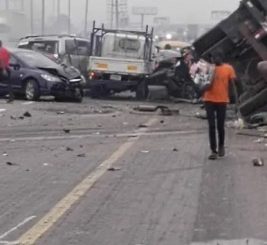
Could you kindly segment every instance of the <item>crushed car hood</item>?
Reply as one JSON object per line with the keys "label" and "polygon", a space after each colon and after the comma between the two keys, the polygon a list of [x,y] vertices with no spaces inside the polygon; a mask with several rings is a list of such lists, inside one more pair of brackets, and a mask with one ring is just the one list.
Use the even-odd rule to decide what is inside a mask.
{"label": "crushed car hood", "polygon": [[43,70],[53,75],[58,76],[64,77],[68,79],[73,79],[81,76],[81,73],[75,68],[70,66],[58,65],[59,66],[51,67],[37,67],[38,69]]}

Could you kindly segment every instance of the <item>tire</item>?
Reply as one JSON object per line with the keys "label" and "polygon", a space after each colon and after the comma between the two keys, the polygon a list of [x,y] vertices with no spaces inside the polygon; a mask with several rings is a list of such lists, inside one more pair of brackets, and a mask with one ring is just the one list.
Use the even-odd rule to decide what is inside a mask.
{"label": "tire", "polygon": [[136,89],[136,99],[140,100],[144,100],[147,99],[149,92],[148,86],[146,82],[147,81],[143,81],[139,83]]}
{"label": "tire", "polygon": [[39,99],[40,97],[40,91],[38,83],[33,79],[31,79],[27,81],[25,85],[25,98],[30,101],[35,101]]}
{"label": "tire", "polygon": [[76,102],[81,103],[83,100],[83,90],[80,88],[76,88],[74,94],[74,99]]}

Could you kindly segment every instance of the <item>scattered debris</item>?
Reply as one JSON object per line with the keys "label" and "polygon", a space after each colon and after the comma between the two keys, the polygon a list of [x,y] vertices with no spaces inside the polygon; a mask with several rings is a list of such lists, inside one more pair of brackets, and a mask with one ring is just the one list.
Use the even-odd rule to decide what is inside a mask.
{"label": "scattered debris", "polygon": [[8,153],[5,152],[1,155],[4,156],[8,156]]}
{"label": "scattered debris", "polygon": [[163,124],[166,122],[163,120],[161,120],[160,123]]}
{"label": "scattered debris", "polygon": [[146,154],[150,152],[151,151],[145,150],[144,150],[140,152]]}
{"label": "scattered debris", "polygon": [[68,147],[66,147],[66,151],[74,151],[72,148]]}
{"label": "scattered debris", "polygon": [[66,113],[63,111],[59,111],[58,110],[57,115],[62,115]]}
{"label": "scattered debris", "polygon": [[113,119],[114,118],[118,117],[116,115],[112,115]]}
{"label": "scattered debris", "polygon": [[66,133],[70,133],[70,129],[64,129],[62,130]]}
{"label": "scattered debris", "polygon": [[264,165],[264,160],[261,158],[255,158],[255,160],[254,158],[252,162],[255,167],[263,167]]}
{"label": "scattered debris", "polygon": [[80,144],[80,148],[83,148],[85,146],[81,145]]}
{"label": "scattered debris", "polygon": [[134,110],[142,112],[155,112],[157,111],[159,107],[157,106],[145,105],[141,105],[135,108],[134,109]]}
{"label": "scattered debris", "polygon": [[24,170],[28,172],[31,170],[29,169]]}
{"label": "scattered debris", "polygon": [[122,168],[118,168],[112,167],[107,170],[109,171],[120,171],[121,169]]}
{"label": "scattered debris", "polygon": [[32,117],[31,113],[29,113],[28,111],[24,113],[23,116],[26,117]]}
{"label": "scattered debris", "polygon": [[43,163],[43,166],[49,166],[51,164],[47,163]]}
{"label": "scattered debris", "polygon": [[148,126],[144,124],[141,124],[137,127],[142,128],[147,128]]}
{"label": "scattered debris", "polygon": [[195,117],[201,119],[206,120],[207,119],[207,115],[206,112],[197,112],[195,115]]}
{"label": "scattered debris", "polygon": [[77,157],[86,157],[86,154],[84,153],[82,154],[78,154]]}
{"label": "scattered debris", "polygon": [[263,143],[264,141],[264,139],[263,138],[259,138],[259,139],[252,141],[255,143]]}
{"label": "scattered debris", "polygon": [[99,127],[97,128],[102,128],[102,125],[100,124],[96,125]]}
{"label": "scattered debris", "polygon": [[178,152],[178,149],[177,148],[173,148],[173,152]]}
{"label": "scattered debris", "polygon": [[18,164],[10,162],[7,162],[5,163],[9,166],[17,166]]}

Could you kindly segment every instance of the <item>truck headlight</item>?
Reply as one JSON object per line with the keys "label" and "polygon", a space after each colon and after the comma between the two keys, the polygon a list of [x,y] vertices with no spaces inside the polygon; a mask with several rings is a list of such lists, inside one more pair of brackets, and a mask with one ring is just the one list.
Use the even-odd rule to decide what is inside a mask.
{"label": "truck headlight", "polygon": [[47,74],[41,74],[41,77],[45,80],[51,82],[61,82],[61,79],[55,76]]}

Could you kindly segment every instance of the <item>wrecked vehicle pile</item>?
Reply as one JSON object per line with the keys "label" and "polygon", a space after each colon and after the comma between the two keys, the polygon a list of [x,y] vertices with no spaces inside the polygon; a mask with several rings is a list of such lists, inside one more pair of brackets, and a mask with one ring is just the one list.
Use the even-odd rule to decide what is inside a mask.
{"label": "wrecked vehicle pile", "polygon": [[[223,52],[225,56],[225,61],[233,65],[237,72],[239,80],[237,83],[239,98],[238,104],[240,113],[244,119],[250,123],[257,113],[261,112],[261,115],[267,118],[267,112],[266,108],[267,102],[267,2],[264,0],[242,0],[238,9],[227,18],[197,40],[193,44],[197,54],[201,57],[207,58],[215,52]],[[259,116],[255,118],[259,120]],[[260,119],[264,121],[266,119]]]}

